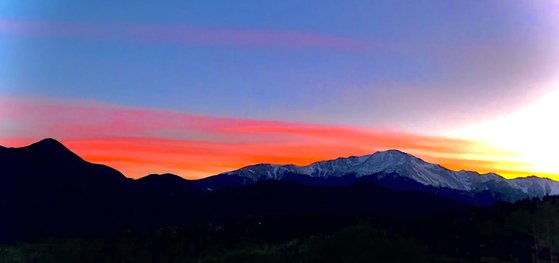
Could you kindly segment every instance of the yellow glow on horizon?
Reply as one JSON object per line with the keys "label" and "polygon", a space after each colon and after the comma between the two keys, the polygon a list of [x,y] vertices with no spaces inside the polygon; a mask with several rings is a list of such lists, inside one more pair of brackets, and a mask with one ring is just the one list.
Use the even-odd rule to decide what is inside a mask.
{"label": "yellow glow on horizon", "polygon": [[[457,131],[452,135],[481,141],[493,148],[513,154],[506,156],[497,154],[497,160],[495,170],[510,171],[516,171],[520,174],[529,175],[526,173],[559,179],[559,156],[557,152],[559,148],[559,81],[547,87],[548,92],[537,101],[510,114],[483,121]],[[510,177],[518,176],[513,173]]]}

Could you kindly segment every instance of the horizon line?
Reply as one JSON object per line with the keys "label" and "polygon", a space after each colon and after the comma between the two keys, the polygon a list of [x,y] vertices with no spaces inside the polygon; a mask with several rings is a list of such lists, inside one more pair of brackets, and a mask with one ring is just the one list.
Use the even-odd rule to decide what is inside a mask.
{"label": "horizon line", "polygon": [[256,163],[250,164],[231,170],[226,171],[216,174],[209,175],[204,177],[193,179],[186,178],[178,174],[169,172],[157,173],[147,173],[146,175],[136,178],[130,177],[116,168],[110,166],[102,163],[90,162],[74,152],[63,143],[53,137],[46,137],[24,146],[16,147],[8,147],[0,144],[0,147],[8,149],[18,149],[27,148],[48,141],[54,141],[63,147],[68,151],[74,154],[84,161],[93,164],[104,165],[119,172],[128,179],[137,180],[154,175],[173,175],[185,180],[192,181],[200,180],[211,177],[243,169],[248,167],[262,165],[263,165],[306,167],[321,162],[325,162],[334,161],[340,159],[358,158],[392,151],[396,151],[409,156],[417,158],[424,162],[435,165],[437,165],[447,170],[454,172],[473,172],[478,174],[479,176],[496,175],[507,180],[517,179],[532,178],[534,177],[542,179],[547,179],[559,182],[558,180],[544,176],[538,176],[534,174],[511,178],[507,178],[501,175],[497,172],[487,172],[483,173],[475,170],[457,170],[446,167],[440,164],[430,162],[405,151],[395,148],[374,151],[373,153],[362,155],[356,155],[342,156],[335,158],[316,161],[304,165],[300,165],[289,163]]}

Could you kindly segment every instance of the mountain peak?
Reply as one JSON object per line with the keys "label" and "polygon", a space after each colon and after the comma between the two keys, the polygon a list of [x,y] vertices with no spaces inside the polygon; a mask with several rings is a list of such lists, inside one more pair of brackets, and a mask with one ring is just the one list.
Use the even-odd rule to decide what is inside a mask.
{"label": "mountain peak", "polygon": [[397,149],[389,149],[388,150],[380,151],[375,152],[377,153],[392,154],[396,154],[411,155],[407,153]]}
{"label": "mountain peak", "polygon": [[144,181],[147,180],[166,180],[183,181],[187,181],[187,180],[177,175],[169,173],[165,173],[163,174],[150,174],[141,178],[137,179],[138,180]]}
{"label": "mountain peak", "polygon": [[67,149],[63,144],[55,139],[51,138],[46,138],[30,145],[31,146],[35,146],[35,147],[39,146],[41,147],[58,148],[62,148]]}
{"label": "mountain peak", "polygon": [[399,158],[418,158],[413,155],[396,149],[388,149],[390,150],[378,151],[376,152],[372,155],[390,156],[390,157]]}
{"label": "mountain peak", "polygon": [[25,147],[19,148],[24,151],[34,152],[36,154],[43,156],[62,156],[65,158],[69,158],[69,160],[83,160],[79,156],[74,153],[64,145],[60,142],[52,138],[46,138],[37,142]]}
{"label": "mountain peak", "polygon": [[403,164],[412,165],[423,165],[427,163],[425,161],[415,156],[405,152],[399,150],[391,149],[390,150],[378,151],[373,154],[368,156],[369,157],[365,162],[376,164],[374,165],[386,166],[405,165]]}

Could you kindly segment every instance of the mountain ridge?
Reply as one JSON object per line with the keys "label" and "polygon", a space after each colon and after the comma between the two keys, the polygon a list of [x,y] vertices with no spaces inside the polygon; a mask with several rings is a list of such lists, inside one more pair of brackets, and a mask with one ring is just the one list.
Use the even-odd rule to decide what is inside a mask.
{"label": "mountain ridge", "polygon": [[[551,193],[557,182],[547,179],[532,177],[508,181],[496,175],[489,174],[485,184],[479,185],[471,192],[428,183],[450,174],[455,175],[483,177],[475,172],[455,172],[398,150],[386,151],[364,156],[357,156],[316,162],[307,166],[258,164],[221,174],[197,180],[187,180],[174,174],[153,174],[137,179],[128,178],[118,171],[104,165],[87,162],[54,139],[46,139],[22,148],[0,148],[0,210],[6,213],[0,219],[0,240],[17,240],[54,235],[92,234],[123,229],[153,227],[180,224],[206,224],[215,220],[241,219],[255,216],[298,216],[310,212],[317,215],[374,215],[405,214],[416,216],[449,212],[493,205],[502,201],[512,202],[522,199],[542,196]],[[442,183],[462,183],[466,181],[449,180]]]}
{"label": "mountain ridge", "polygon": [[423,185],[472,192],[480,192],[488,190],[511,195],[507,201],[514,201],[527,198],[559,194],[559,182],[551,179],[534,176],[510,179],[505,178],[495,173],[489,173],[481,174],[477,172],[464,170],[454,171],[440,165],[427,162],[422,159],[399,150],[385,150],[362,156],[353,156],[315,162],[305,166],[265,164],[250,165],[242,168],[217,175],[219,177],[240,177],[243,184],[264,180],[282,180],[286,175],[297,174],[320,178],[328,178],[350,176],[361,178],[376,176],[376,179],[380,179],[389,174],[397,174],[402,177],[411,179]]}
{"label": "mountain ridge", "polygon": [[287,218],[304,216],[310,213],[314,216],[331,216],[352,217],[362,215],[397,215],[422,216],[455,211],[462,211],[474,208],[470,204],[449,199],[436,193],[395,190],[366,181],[338,184],[333,187],[319,187],[290,181],[268,180],[248,185],[239,184],[236,179],[227,181],[231,178],[216,178],[219,183],[231,186],[219,191],[209,191],[207,180],[186,180],[173,174],[151,175],[135,180],[125,177],[119,172],[109,167],[88,162],[76,156],[60,144],[48,140],[26,147],[0,150],[0,212],[0,240],[9,242],[56,236],[94,235],[123,230],[146,229],[175,225],[198,226],[221,221],[241,221],[256,217]]}
{"label": "mountain ridge", "polygon": [[[362,180],[366,180],[376,183],[383,183],[398,190],[398,184],[405,184],[403,188],[408,188],[411,181],[418,184],[413,189],[419,189],[423,186],[474,193],[481,193],[485,191],[490,191],[503,196],[504,201],[513,201],[528,198],[559,194],[559,182],[546,178],[531,176],[511,179],[507,179],[495,173],[481,174],[477,172],[464,170],[454,171],[437,164],[430,163],[416,156],[396,149],[392,149],[361,156],[352,156],[314,162],[308,165],[301,166],[290,164],[283,165],[279,164],[263,163],[250,165],[234,170],[195,180],[188,180],[174,174],[149,175],[136,179],[127,178],[119,172],[107,166],[87,162],[67,148],[63,144],[52,138],[47,138],[28,146],[17,148],[2,148],[3,156],[10,152],[31,152],[36,151],[47,158],[69,158],[77,163],[81,161],[86,162],[91,167],[107,167],[102,169],[114,170],[113,175],[118,173],[117,180],[134,180],[138,186],[148,181],[159,185],[157,192],[165,191],[165,187],[178,191],[182,189],[195,189],[208,192],[225,188],[239,187],[267,180],[288,180],[306,184],[335,186],[341,184],[350,184]],[[172,184],[181,184],[180,188]]]}

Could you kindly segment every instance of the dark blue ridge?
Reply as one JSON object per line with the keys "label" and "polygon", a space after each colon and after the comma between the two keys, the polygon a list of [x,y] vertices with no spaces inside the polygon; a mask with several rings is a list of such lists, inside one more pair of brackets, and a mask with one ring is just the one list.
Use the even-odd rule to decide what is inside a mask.
{"label": "dark blue ridge", "polygon": [[0,241],[16,241],[55,236],[68,236],[103,233],[127,229],[142,229],[161,226],[199,224],[212,220],[262,215],[287,217],[301,215],[400,215],[414,217],[471,209],[471,205],[489,205],[501,199],[493,193],[480,193],[473,195],[469,193],[425,186],[393,174],[358,177],[351,175],[333,178],[317,178],[296,174],[286,174],[283,180],[255,182],[239,176],[223,174],[198,180],[186,180],[173,174],[149,175],[137,180],[127,178],[118,171],[107,166],[87,162],[53,139],[46,139],[29,146],[20,148],[0,148],[0,220]]}

